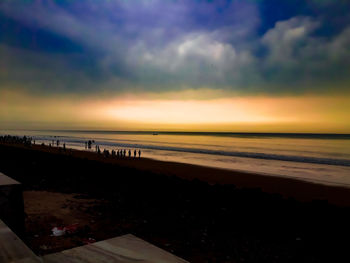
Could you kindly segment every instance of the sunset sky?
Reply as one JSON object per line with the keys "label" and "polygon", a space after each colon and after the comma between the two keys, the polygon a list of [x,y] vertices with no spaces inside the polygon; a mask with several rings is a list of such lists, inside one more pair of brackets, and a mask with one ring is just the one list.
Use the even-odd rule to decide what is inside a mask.
{"label": "sunset sky", "polygon": [[0,5],[0,126],[4,129],[90,129],[125,130],[176,130],[254,132],[293,132],[350,133],[350,1],[344,0],[234,0],[230,1],[170,0],[11,0],[1,0]]}

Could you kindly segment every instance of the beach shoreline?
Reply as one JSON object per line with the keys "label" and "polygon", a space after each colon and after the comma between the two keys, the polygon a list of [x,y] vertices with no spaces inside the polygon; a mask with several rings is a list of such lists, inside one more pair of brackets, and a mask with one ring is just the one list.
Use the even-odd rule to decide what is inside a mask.
{"label": "beach shoreline", "polygon": [[[118,159],[91,152],[36,145],[27,146],[23,145],[0,144],[0,171],[22,183],[24,191],[24,199],[26,218],[26,233],[23,238],[29,247],[37,254],[48,254],[84,244],[84,239],[93,238],[98,241],[125,234],[131,233],[147,241],[191,262],[238,262],[241,258],[251,262],[300,262],[330,262],[334,255],[345,256],[347,240],[350,233],[350,189],[316,184],[290,179],[246,173],[187,164],[159,161],[143,158],[124,158]],[[79,233],[62,237],[52,237],[51,228],[79,223]]]}
{"label": "beach shoreline", "polygon": [[[151,173],[168,176],[175,176],[183,179],[190,180],[196,179],[211,184],[234,185],[239,188],[256,188],[260,189],[264,192],[272,194],[279,194],[287,198],[294,198],[300,201],[307,202],[315,200],[326,200],[331,204],[342,206],[350,206],[350,188],[336,185],[329,185],[307,181],[290,177],[253,173],[254,172],[218,168],[177,162],[163,161],[148,158],[120,157],[106,157],[102,154],[95,153],[97,152],[72,149],[63,150],[63,148],[38,145],[32,145],[30,149],[47,153],[68,155],[72,157],[85,159],[107,163]],[[19,144],[14,146],[20,148],[25,146]]]}

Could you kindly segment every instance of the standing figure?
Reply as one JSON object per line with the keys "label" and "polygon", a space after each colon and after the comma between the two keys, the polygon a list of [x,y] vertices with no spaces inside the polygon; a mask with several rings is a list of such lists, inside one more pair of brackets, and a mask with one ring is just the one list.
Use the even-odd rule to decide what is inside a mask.
{"label": "standing figure", "polygon": [[134,158],[136,158],[136,153],[137,155],[136,150],[136,148],[134,151]]}
{"label": "standing figure", "polygon": [[139,148],[138,155],[140,159],[141,156],[141,150]]}
{"label": "standing figure", "polygon": [[130,159],[131,156],[131,150],[129,148],[128,155]]}

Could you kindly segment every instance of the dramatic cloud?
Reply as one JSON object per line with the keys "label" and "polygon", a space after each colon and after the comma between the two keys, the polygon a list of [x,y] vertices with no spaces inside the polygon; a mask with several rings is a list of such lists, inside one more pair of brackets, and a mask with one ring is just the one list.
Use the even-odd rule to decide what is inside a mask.
{"label": "dramatic cloud", "polygon": [[159,0],[127,1],[120,0],[98,1],[89,0],[71,1],[19,1],[1,1],[0,7],[0,90],[12,89],[51,94],[87,94],[141,92],[164,92],[191,89],[218,89],[240,94],[256,94],[333,93],[350,92],[350,19],[347,14],[350,7],[349,1],[236,1],[187,1],[183,0],[163,1]]}
{"label": "dramatic cloud", "polygon": [[275,27],[266,32],[262,39],[262,44],[267,47],[267,55],[262,62],[264,63],[264,76],[268,77],[269,83],[277,85],[283,83],[287,86],[293,86],[297,89],[309,88],[314,90],[332,88],[342,90],[348,88],[350,70],[349,66],[350,60],[350,37],[349,39],[350,26],[342,31],[336,36],[330,39],[313,35],[316,29],[320,27],[320,21],[314,20],[308,17],[295,17],[285,21],[277,22]]}

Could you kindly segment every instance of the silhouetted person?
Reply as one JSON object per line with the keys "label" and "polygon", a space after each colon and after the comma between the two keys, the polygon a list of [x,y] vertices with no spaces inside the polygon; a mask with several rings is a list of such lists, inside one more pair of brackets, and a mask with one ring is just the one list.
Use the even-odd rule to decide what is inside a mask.
{"label": "silhouetted person", "polygon": [[92,149],[91,148],[92,143],[90,139],[88,142],[88,149]]}
{"label": "silhouetted person", "polygon": [[141,155],[141,150],[139,150],[138,153],[139,159]]}
{"label": "silhouetted person", "polygon": [[130,159],[131,156],[131,150],[129,148],[128,155]]}
{"label": "silhouetted person", "polygon": [[124,149],[123,154],[124,158],[126,155],[126,150]]}
{"label": "silhouetted person", "polygon": [[134,158],[136,158],[136,153],[137,155],[136,150],[136,148],[134,151]]}
{"label": "silhouetted person", "polygon": [[60,141],[58,139],[56,143],[57,147],[59,147]]}
{"label": "silhouetted person", "polygon": [[66,149],[66,145],[67,144],[63,143],[63,148],[65,152]]}
{"label": "silhouetted person", "polygon": [[85,140],[85,149],[87,149],[87,142]]}

